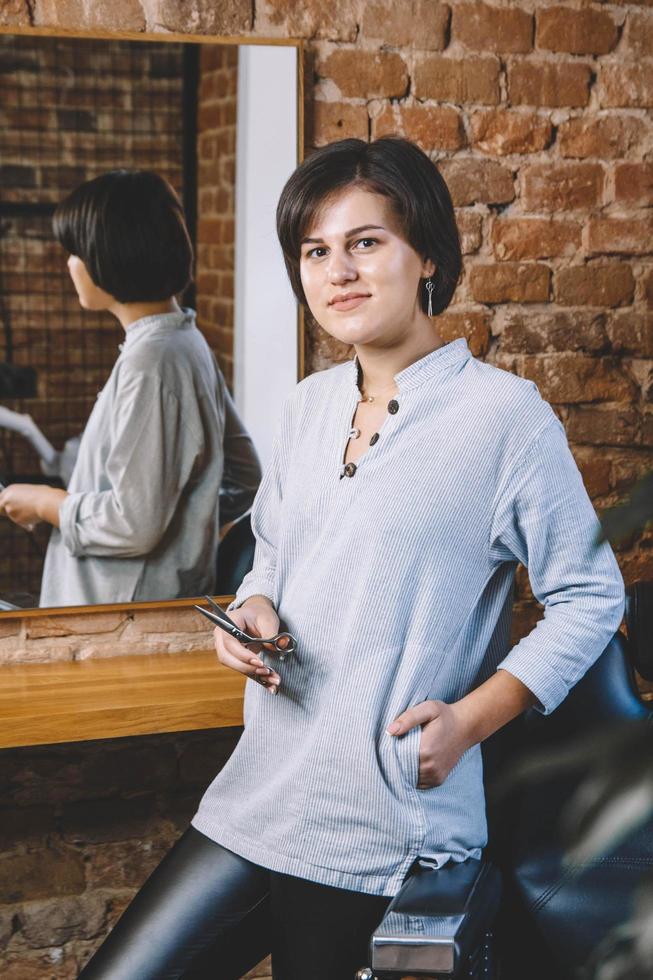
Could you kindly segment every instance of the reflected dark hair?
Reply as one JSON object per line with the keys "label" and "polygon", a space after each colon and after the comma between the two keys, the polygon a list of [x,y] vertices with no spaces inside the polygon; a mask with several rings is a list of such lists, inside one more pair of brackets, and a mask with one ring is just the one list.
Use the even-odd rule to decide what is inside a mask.
{"label": "reflected dark hair", "polygon": [[[317,213],[329,197],[351,186],[358,186],[388,198],[401,224],[405,239],[421,257],[431,259],[436,265],[432,298],[434,314],[441,313],[451,302],[462,268],[460,240],[450,193],[435,164],[413,143],[400,137],[384,137],[369,143],[356,139],[345,139],[318,149],[295,170],[284,187],[277,208],[277,231],[293,291],[301,303],[307,305],[300,275],[301,243]],[[425,278],[420,285],[420,301],[423,312],[428,310],[428,295]]]}
{"label": "reflected dark hair", "polygon": [[53,235],[67,252],[82,260],[93,282],[120,302],[151,302],[167,299],[183,291],[192,278],[193,251],[181,204],[171,185],[161,176],[153,172],[136,170],[114,170],[81,184],[58,205],[53,216]]}

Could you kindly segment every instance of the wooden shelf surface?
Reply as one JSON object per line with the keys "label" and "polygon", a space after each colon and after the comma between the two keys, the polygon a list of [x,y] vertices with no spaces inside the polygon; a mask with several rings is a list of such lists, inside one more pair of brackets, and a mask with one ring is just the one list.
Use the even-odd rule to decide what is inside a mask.
{"label": "wooden shelf surface", "polygon": [[0,748],[67,742],[145,734],[194,730],[242,725],[242,707],[245,677],[222,666],[213,651],[176,654],[137,655],[60,663],[5,665],[0,667]]}

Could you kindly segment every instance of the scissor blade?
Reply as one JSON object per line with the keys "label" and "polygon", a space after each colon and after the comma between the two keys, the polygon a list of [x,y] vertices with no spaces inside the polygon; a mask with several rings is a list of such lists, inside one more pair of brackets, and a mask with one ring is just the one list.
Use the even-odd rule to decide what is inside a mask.
{"label": "scissor blade", "polygon": [[211,596],[205,595],[204,597],[211,607],[214,613],[222,619],[222,621],[235,628],[238,629],[237,625],[233,621],[228,615],[226,611],[217,603],[214,600]]}
{"label": "scissor blade", "polygon": [[217,625],[224,629],[229,631],[229,627],[227,623],[226,623],[215,614],[212,612],[198,605],[194,604],[194,608],[212,622]]}

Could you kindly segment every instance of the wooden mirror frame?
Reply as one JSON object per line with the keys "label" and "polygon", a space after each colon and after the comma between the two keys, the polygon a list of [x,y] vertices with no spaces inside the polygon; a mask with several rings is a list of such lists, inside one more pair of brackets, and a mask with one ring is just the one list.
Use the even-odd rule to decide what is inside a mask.
{"label": "wooden mirror frame", "polygon": [[[292,47],[297,48],[297,90],[296,113],[297,137],[297,162],[302,162],[304,155],[305,45],[303,39],[206,35],[175,33],[117,32],[99,29],[80,31],[55,27],[45,27],[41,28],[0,25],[0,35],[17,35],[37,37],[55,37],[100,40],[229,45],[273,46]],[[198,597],[187,597],[178,599],[76,606],[40,607],[0,611],[0,620],[34,618],[111,612],[184,608],[192,607]],[[297,317],[297,347],[298,381],[305,377],[305,319],[303,307],[298,306]],[[229,602],[234,596],[219,596],[224,603]]]}

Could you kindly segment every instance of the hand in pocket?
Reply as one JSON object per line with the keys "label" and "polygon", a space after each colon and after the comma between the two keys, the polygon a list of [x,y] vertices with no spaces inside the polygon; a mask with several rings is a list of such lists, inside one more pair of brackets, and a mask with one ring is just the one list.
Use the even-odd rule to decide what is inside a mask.
{"label": "hand in pocket", "polygon": [[426,789],[441,785],[464,753],[473,743],[454,705],[435,700],[428,700],[409,708],[395,719],[388,729],[388,733],[395,736],[403,735],[418,725],[422,726],[419,744],[419,772],[417,788]]}

